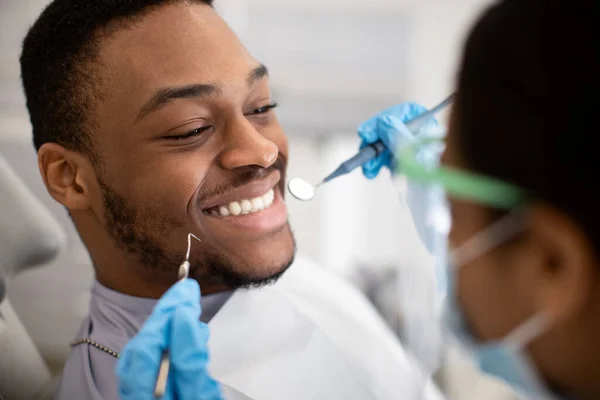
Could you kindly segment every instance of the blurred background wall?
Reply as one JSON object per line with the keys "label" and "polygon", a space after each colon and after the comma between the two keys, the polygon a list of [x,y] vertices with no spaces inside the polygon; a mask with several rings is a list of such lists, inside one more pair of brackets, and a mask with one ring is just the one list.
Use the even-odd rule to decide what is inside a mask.
{"label": "blurred background wall", "polygon": [[[355,131],[358,123],[380,110],[410,99],[431,107],[451,92],[462,41],[473,19],[490,0],[216,0],[217,8],[259,60],[270,68],[275,99],[280,103],[279,115],[289,135],[291,155],[288,177],[301,177],[317,182],[338,163],[353,153],[358,145]],[[0,152],[46,205],[52,210],[68,232],[70,246],[53,264],[21,275],[11,282],[8,291],[12,303],[44,356],[50,361],[60,363],[67,355],[68,345],[87,309],[88,292],[93,276],[89,259],[64,210],[50,199],[40,179],[31,139],[31,131],[20,85],[18,59],[22,38],[48,0],[0,0]],[[419,266],[432,262],[419,242],[406,209],[398,198],[401,185],[393,185],[388,173],[371,182],[356,172],[322,188],[313,203],[303,203],[289,199],[290,216],[297,238],[299,251],[332,269],[348,275],[359,266],[378,268],[400,264]]]}

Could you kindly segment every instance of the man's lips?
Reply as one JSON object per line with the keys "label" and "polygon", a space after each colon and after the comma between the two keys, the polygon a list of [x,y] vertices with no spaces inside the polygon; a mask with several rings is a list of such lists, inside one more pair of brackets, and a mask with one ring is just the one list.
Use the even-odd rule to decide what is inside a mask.
{"label": "man's lips", "polygon": [[201,207],[203,211],[215,207],[223,205],[227,205],[232,202],[238,202],[244,200],[249,200],[263,195],[278,184],[281,178],[281,175],[279,171],[275,170],[262,180],[257,180],[228,191],[220,195],[209,198],[201,202]]}

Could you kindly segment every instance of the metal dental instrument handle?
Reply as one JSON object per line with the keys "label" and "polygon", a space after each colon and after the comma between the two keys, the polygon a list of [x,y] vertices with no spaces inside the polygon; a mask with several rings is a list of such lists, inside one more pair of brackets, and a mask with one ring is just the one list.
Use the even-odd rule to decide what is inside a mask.
{"label": "metal dental instrument handle", "polygon": [[[166,391],[168,376],[170,368],[169,351],[165,349],[162,354],[158,373],[155,385],[154,394],[155,398],[159,399],[159,398],[163,397]],[[191,251],[191,241],[192,237],[199,241],[199,238],[191,233],[189,232],[187,240],[187,249],[185,259],[180,266],[178,272],[178,282],[187,279],[189,276],[190,264],[189,260]]]}
{"label": "metal dental instrument handle", "polygon": [[[377,157],[386,147],[382,141],[378,140],[360,150],[356,155],[342,163],[334,172],[324,178],[322,182],[317,185],[317,187],[322,184],[330,181],[335,178],[348,173],[361,166],[373,158]],[[405,125],[411,130],[418,128],[420,124],[446,107],[454,100],[455,92],[443,101],[430,110],[419,115],[406,123]]]}

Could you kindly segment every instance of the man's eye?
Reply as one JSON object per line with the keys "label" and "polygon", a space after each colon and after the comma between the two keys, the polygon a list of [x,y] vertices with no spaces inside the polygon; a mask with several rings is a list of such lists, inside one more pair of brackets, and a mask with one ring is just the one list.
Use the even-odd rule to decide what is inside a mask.
{"label": "man's eye", "polygon": [[173,140],[182,140],[198,136],[205,132],[212,127],[208,126],[204,126],[206,127],[200,127],[193,130],[187,133],[181,135],[169,136],[165,137],[166,139]]}
{"label": "man's eye", "polygon": [[264,114],[277,107],[279,105],[276,103],[271,103],[273,104],[266,105],[258,108],[254,110],[248,114],[246,115],[257,115]]}

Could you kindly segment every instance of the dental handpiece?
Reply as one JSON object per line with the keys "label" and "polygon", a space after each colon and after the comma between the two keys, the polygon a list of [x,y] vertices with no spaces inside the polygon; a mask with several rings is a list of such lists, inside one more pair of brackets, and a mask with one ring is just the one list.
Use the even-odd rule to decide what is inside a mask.
{"label": "dental handpiece", "polygon": [[[387,148],[381,140],[379,140],[361,149],[355,156],[354,156],[340,164],[338,168],[329,175],[324,178],[317,186],[330,181],[338,177],[346,174],[363,165],[370,160],[376,157]],[[425,120],[439,112],[451,103],[454,100],[455,92],[447,98],[429,111],[423,113],[409,121],[405,124],[409,130],[413,130],[419,127]]]}
{"label": "dental handpiece", "polygon": [[[154,395],[157,400],[165,395],[170,366],[169,351],[165,349],[162,354],[155,386]],[[187,279],[189,276],[190,265],[191,241],[192,237],[199,241],[201,240],[190,232],[187,239],[187,249],[185,259],[180,266],[178,270],[178,282]]]}

